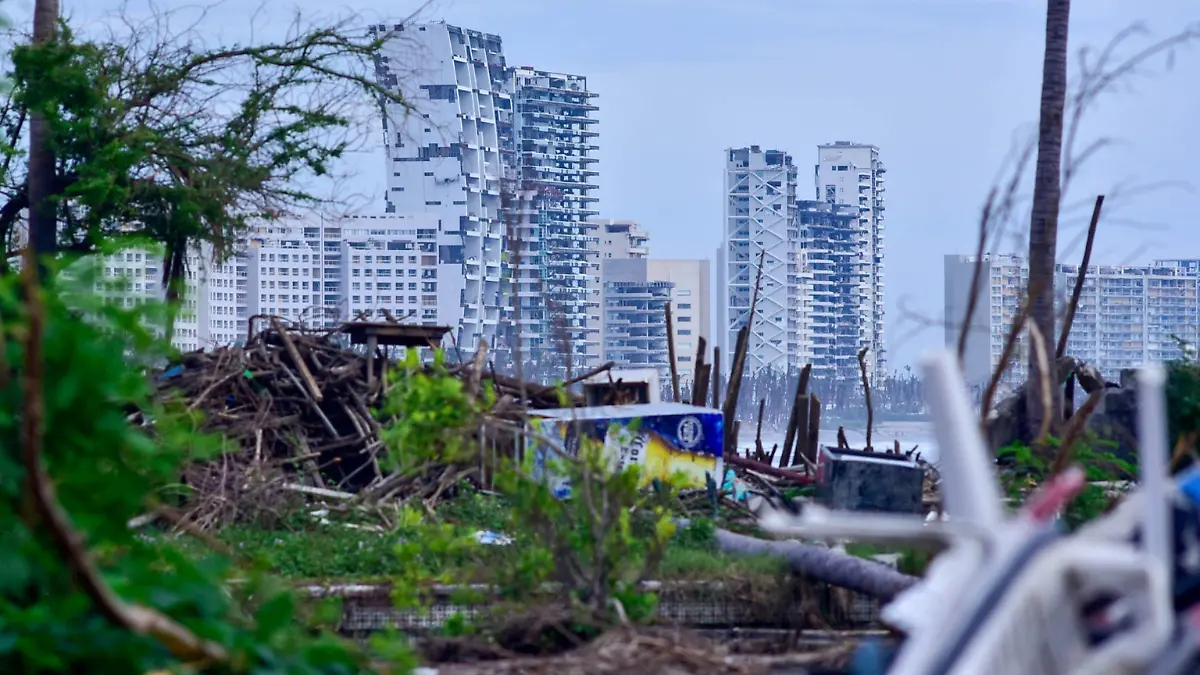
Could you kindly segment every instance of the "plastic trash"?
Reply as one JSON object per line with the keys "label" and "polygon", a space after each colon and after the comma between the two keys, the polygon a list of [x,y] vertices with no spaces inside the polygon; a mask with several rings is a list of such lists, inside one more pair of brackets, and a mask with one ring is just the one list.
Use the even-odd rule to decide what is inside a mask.
{"label": "plastic trash", "polygon": [[489,531],[480,530],[475,532],[475,538],[478,543],[484,545],[497,545],[504,546],[509,545],[514,541],[505,534]]}
{"label": "plastic trash", "polygon": [[745,501],[747,497],[749,488],[746,483],[737,477],[734,469],[726,469],[724,480],[721,487],[721,491],[730,493],[735,501],[740,502]]}

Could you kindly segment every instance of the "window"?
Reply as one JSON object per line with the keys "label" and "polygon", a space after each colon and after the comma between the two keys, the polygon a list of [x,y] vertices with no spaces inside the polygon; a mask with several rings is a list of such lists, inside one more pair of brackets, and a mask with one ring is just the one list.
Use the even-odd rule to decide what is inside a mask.
{"label": "window", "polygon": [[690,310],[693,306],[689,303],[681,303],[678,305],[678,309],[683,310]]}
{"label": "window", "polygon": [[692,293],[690,289],[678,289],[676,292],[677,297],[690,297]]}
{"label": "window", "polygon": [[689,316],[679,316],[677,320],[681,323],[690,323],[691,321],[691,317]]}

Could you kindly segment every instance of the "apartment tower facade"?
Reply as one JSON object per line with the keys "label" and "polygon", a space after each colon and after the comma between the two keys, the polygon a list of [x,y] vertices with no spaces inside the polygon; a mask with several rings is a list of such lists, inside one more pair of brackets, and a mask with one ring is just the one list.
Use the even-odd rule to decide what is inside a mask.
{"label": "apartment tower facade", "polygon": [[505,61],[500,37],[440,23],[372,27],[373,33],[386,39],[376,59],[377,76],[382,83],[404,94],[414,108],[411,112],[392,102],[383,102],[383,126],[388,170],[385,209],[390,214],[432,214],[439,223],[435,241],[437,269],[433,283],[437,323],[453,326],[454,340],[463,351],[473,351],[481,338],[494,345],[506,303],[501,294],[503,254],[506,246],[506,223],[502,200],[503,185],[516,179],[513,156],[515,152],[512,73]]}
{"label": "apartment tower facade", "polygon": [[[1067,345],[1067,353],[1097,367],[1104,376],[1115,381],[1121,369],[1136,368],[1149,363],[1162,363],[1184,357],[1184,344],[1200,345],[1200,260],[1157,260],[1146,266],[1089,265]],[[1028,262],[1023,256],[988,254],[979,262],[974,255],[946,255],[945,260],[945,344],[956,346],[970,297],[971,282],[978,264],[983,276],[968,333],[963,365],[965,379],[973,386],[984,386],[1000,359],[1004,342],[1021,307],[1028,274]],[[1028,338],[1024,331],[1018,338],[1016,351],[1002,382],[1010,388],[1026,381]],[[1079,270],[1078,265],[1059,263],[1055,269],[1055,288],[1074,288]],[[1059,294],[1056,311],[1062,316],[1065,294]]]}
{"label": "apartment tower facade", "polygon": [[590,219],[598,213],[595,209],[596,144],[594,93],[588,90],[586,77],[522,67],[512,70],[515,95],[516,181],[521,196],[523,216],[512,219],[520,242],[520,264],[513,274],[519,286],[521,352],[538,362],[555,363],[563,361],[562,334],[568,338],[572,358],[570,368],[576,372],[596,363],[600,357],[599,293],[596,267],[599,257],[597,227]]}
{"label": "apartment tower facade", "polygon": [[798,257],[800,237],[796,216],[797,168],[789,154],[779,150],[765,150],[755,145],[726,151],[723,241],[719,257],[718,290],[723,296],[719,304],[718,341],[723,353],[723,368],[728,369],[739,331],[749,321],[761,257],[762,263],[761,286],[758,290],[756,312],[749,336],[746,367],[751,373],[766,369],[782,371],[800,367],[800,310]]}
{"label": "apartment tower facade", "polygon": [[837,142],[818,146],[818,159],[815,169],[816,200],[839,205],[848,205],[858,209],[857,237],[864,239],[866,246],[862,253],[867,263],[868,274],[860,278],[860,295],[864,300],[858,308],[862,322],[862,333],[859,338],[860,346],[870,347],[867,357],[868,371],[877,377],[887,370],[887,354],[884,340],[885,250],[884,200],[886,168],[880,158],[879,148],[873,145],[844,141]]}

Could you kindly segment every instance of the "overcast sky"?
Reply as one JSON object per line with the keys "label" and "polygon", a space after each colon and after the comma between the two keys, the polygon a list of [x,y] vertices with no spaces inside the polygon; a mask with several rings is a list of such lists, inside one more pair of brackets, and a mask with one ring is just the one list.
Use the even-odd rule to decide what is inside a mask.
{"label": "overcast sky", "polygon": [[[941,327],[921,328],[914,314],[934,323],[942,320],[942,255],[973,251],[980,207],[1006,156],[1036,125],[1044,24],[1044,0],[435,0],[421,16],[500,35],[510,64],[583,74],[600,97],[600,207],[603,216],[638,219],[652,233],[651,253],[664,257],[712,257],[721,237],[723,149],[752,144],[788,150],[800,166],[801,198],[811,198],[816,144],[843,139],[877,144],[888,167],[887,256],[888,341],[894,366],[914,363],[922,350],[942,343]],[[1195,129],[1200,112],[1200,50],[1180,49],[1169,73],[1163,57],[1090,113],[1081,141],[1107,137],[1117,142],[1088,165],[1066,200],[1083,203],[1116,185],[1174,182],[1180,186],[1125,197],[1108,204],[1094,260],[1105,263],[1142,262],[1154,256],[1200,257],[1199,198],[1191,188],[1200,173],[1200,146]],[[1139,49],[1200,19],[1200,3],[1191,0],[1079,0],[1073,3],[1072,46],[1101,48],[1121,29],[1140,21],[1151,31],[1130,45]],[[228,0],[209,16],[212,34],[226,40],[244,40],[257,10],[260,37],[297,7],[306,13],[357,12],[370,24],[405,18],[421,4],[403,0],[270,0],[265,13],[255,2]],[[82,23],[121,9],[121,0],[61,0],[66,13]],[[1089,207],[1074,211],[1060,238],[1060,256],[1077,259],[1081,246],[1073,245]],[[362,189],[374,192],[383,168],[382,154],[362,158]],[[15,22],[26,21],[32,0],[10,0],[4,4]],[[189,0],[158,0],[157,7],[169,9],[197,4]]]}

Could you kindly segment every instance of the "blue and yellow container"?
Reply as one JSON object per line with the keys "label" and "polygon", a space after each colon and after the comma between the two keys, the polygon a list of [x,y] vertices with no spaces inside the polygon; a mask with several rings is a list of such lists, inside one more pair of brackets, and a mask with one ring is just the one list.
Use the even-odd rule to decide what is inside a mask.
{"label": "blue and yellow container", "polygon": [[642,465],[642,477],[647,484],[655,478],[663,480],[673,477],[682,479],[681,487],[705,487],[707,474],[719,481],[723,467],[723,415],[719,410],[676,403],[656,403],[640,405],[588,407],[531,411],[526,446],[527,452],[532,452],[535,464],[535,475],[556,481],[555,492],[566,496],[570,491],[569,481],[551,476],[546,464],[558,454],[548,446],[551,442],[567,456],[577,456],[581,438],[589,438],[603,445],[605,455],[616,469],[635,464]]}

